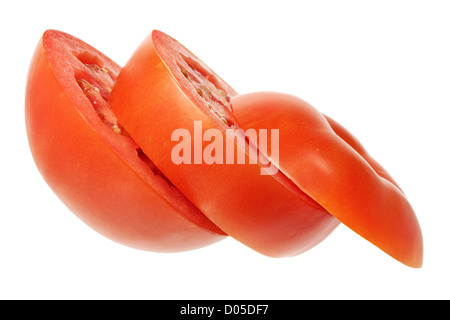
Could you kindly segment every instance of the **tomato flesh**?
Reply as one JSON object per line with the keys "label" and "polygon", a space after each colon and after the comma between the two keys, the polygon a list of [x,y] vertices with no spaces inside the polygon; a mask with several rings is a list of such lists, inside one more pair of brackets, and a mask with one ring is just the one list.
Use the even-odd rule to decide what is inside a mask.
{"label": "tomato flesh", "polygon": [[205,70],[198,62],[193,59],[180,54],[181,59],[179,59],[177,63],[182,74],[194,88],[196,92],[206,103],[208,107],[208,111],[212,113],[214,117],[215,117],[224,123],[227,127],[232,127],[235,121],[230,108],[230,103],[231,97],[223,88],[214,75]]}
{"label": "tomato flesh", "polygon": [[236,91],[221,78],[201,60],[186,48],[174,39],[161,32],[155,31],[152,34],[155,40],[156,48],[166,67],[171,71],[172,75],[180,85],[191,100],[206,113],[210,115],[212,119],[220,128],[233,127],[236,122],[231,109],[230,103],[231,97],[237,95]]}

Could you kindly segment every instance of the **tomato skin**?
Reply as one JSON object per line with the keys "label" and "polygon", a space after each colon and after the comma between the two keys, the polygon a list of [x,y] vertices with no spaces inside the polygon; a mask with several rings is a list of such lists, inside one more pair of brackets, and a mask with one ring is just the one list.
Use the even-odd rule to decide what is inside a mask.
{"label": "tomato skin", "polygon": [[374,169],[379,176],[389,181],[396,186],[399,190],[403,192],[400,187],[390,174],[367,152],[359,140],[354,136],[344,127],[340,124],[328,116],[327,115],[323,115],[334,132],[352,148]]}
{"label": "tomato skin", "polygon": [[[172,143],[171,136],[174,131],[181,128],[187,129],[194,138],[193,126],[195,121],[201,121],[203,130],[220,127],[216,120],[204,112],[198,98],[180,79],[177,63],[172,60],[178,55],[177,50],[173,48],[175,40],[157,31],[153,32],[138,48],[122,70],[111,94],[111,107],[122,125],[145,152],[164,173],[203,213],[228,234],[242,243],[263,254],[274,257],[292,256],[308,250],[322,241],[336,228],[339,222],[305,195],[300,195],[301,191],[294,191],[272,176],[261,174],[259,165],[242,164],[174,164],[171,158]],[[193,60],[198,60],[193,54],[180,49]],[[223,90],[233,95],[233,90],[225,85]],[[203,65],[201,70],[210,70]]]}
{"label": "tomato skin", "polygon": [[[185,206],[184,210],[190,212],[199,211],[190,204],[181,202],[177,204],[169,202],[170,196],[163,196],[163,191],[171,193],[170,187],[165,187],[161,178],[153,175],[149,168],[142,164],[137,156],[135,146],[123,136],[116,134],[102,122],[93,111],[85,111],[91,107],[74,80],[70,65],[63,65],[64,60],[74,59],[62,51],[58,51],[55,44],[75,43],[78,49],[85,50],[98,58],[113,72],[118,73],[120,68],[99,52],[77,39],[61,32],[47,31],[40,40],[31,63],[27,84],[25,110],[27,134],[31,151],[37,167],[45,180],[66,206],[94,230],[119,243],[139,249],[162,252],[174,252],[195,249],[218,241],[224,238],[226,234],[211,231],[196,224],[180,213],[181,207]],[[60,72],[59,62],[67,72]]]}
{"label": "tomato skin", "polygon": [[290,95],[272,92],[260,92],[233,97],[232,104],[235,116],[243,128],[278,128],[284,139],[280,143],[279,168],[284,172],[307,194],[325,208],[340,221],[369,241],[399,261],[411,267],[421,267],[423,258],[423,243],[421,230],[414,211],[403,193],[389,174],[372,158],[368,154],[356,138],[337,122],[323,115],[303,100]]}

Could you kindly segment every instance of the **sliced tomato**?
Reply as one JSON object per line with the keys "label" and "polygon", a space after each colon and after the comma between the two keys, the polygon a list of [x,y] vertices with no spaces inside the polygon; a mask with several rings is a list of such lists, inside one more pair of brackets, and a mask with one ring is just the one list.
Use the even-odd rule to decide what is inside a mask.
{"label": "sliced tomato", "polygon": [[204,246],[222,240],[227,235],[213,223],[168,180],[125,131],[109,107],[109,97],[121,68],[100,52],[82,41],[65,33],[51,30],[45,32],[38,45],[29,70],[26,95],[26,126],[31,151],[37,166],[46,181],[63,202],[87,224],[102,234],[120,243],[140,249],[165,252],[188,250]]}
{"label": "sliced tomato", "polygon": [[[421,267],[423,254],[422,234],[414,211],[399,186],[383,167],[370,156],[358,140],[337,122],[323,115],[301,99],[285,94],[265,92],[237,96],[236,92],[197,57],[175,40],[156,30],[144,41],[123,69],[97,50],[78,39],[59,31],[46,31],[38,45],[29,72],[26,99],[26,126],[31,150],[38,168],[50,186],[66,205],[91,227],[115,241],[140,249],[167,252],[195,249],[221,240],[228,234],[257,251],[272,257],[292,256],[308,250],[322,241],[336,228],[340,221],[396,259],[412,267]],[[181,129],[194,139],[192,162],[175,162],[173,158],[174,147],[173,134]],[[280,145],[278,158],[244,134],[244,130],[279,131]],[[207,139],[226,150],[231,144],[234,154],[216,162],[205,161],[202,156],[209,130],[218,130],[218,135],[209,135]],[[244,164],[239,164],[238,153],[244,154]],[[276,169],[272,174],[264,174],[269,168]],[[273,145],[269,134],[266,145]],[[200,147],[200,158],[195,152]]]}
{"label": "sliced tomato", "polygon": [[261,169],[266,164],[259,162],[250,165],[249,159],[245,164],[234,164],[207,163],[193,159],[192,164],[173,162],[172,151],[177,142],[171,141],[172,134],[179,129],[187,130],[194,140],[197,134],[194,123],[201,123],[200,139],[208,129],[219,129],[222,134],[223,144],[233,144],[237,154],[239,149],[250,157],[249,151],[253,147],[242,135],[233,140],[225,134],[227,129],[240,129],[239,124],[232,112],[230,102],[237,93],[196,56],[171,37],[159,31],[153,31],[149,37],[142,43],[121,72],[111,94],[111,107],[122,125],[145,153],[165,175],[184,195],[222,230],[244,244],[265,255],[276,257],[296,255],[316,245],[324,239],[335,229],[339,222],[322,207],[303,192],[281,172],[271,175],[261,175]]}
{"label": "sliced tomato", "polygon": [[423,245],[421,229],[413,209],[404,194],[390,175],[366,151],[358,140],[342,126],[330,118],[323,115],[305,101],[290,95],[271,92],[260,92],[233,97],[231,101],[235,117],[243,128],[274,128],[279,129],[282,139],[279,152],[279,161],[274,160],[282,172],[303,191],[348,227],[399,261],[411,267],[421,267],[423,257]]}

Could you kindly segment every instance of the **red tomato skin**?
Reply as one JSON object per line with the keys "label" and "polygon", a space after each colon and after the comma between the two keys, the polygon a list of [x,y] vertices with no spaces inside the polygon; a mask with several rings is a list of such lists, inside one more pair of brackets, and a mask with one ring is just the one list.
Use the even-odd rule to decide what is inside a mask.
{"label": "red tomato skin", "polygon": [[[293,256],[308,250],[322,241],[336,228],[339,222],[307,197],[285,186],[272,176],[261,175],[260,165],[220,164],[174,164],[171,158],[171,149],[176,143],[171,142],[171,136],[175,129],[187,129],[194,138],[193,126],[195,121],[201,121],[203,129],[217,128],[217,123],[201,109],[194,98],[183,90],[173,73],[174,71],[160,56],[154,46],[154,41],[163,41],[161,33],[154,31],[139,47],[123,69],[111,94],[111,107],[121,123],[127,131],[153,161],[176,186],[210,219],[229,235],[253,249],[265,255],[273,257]],[[169,43],[176,40],[168,39]]]}
{"label": "red tomato skin", "polygon": [[[135,157],[135,155],[119,155],[99,133],[111,130],[94,117],[88,121],[80,111],[79,100],[84,98],[76,96],[71,98],[55,74],[49,61],[44,42],[54,36],[60,36],[57,31],[47,31],[40,40],[31,63],[27,83],[25,108],[26,126],[30,149],[37,167],[47,183],[67,207],[89,226],[103,235],[117,242],[137,249],[161,252],[176,252],[194,249],[217,242],[226,236],[200,227],[178,212],[176,207],[153,188],[147,181],[152,178],[144,175],[139,166],[133,167],[123,159]],[[119,139],[119,136],[110,135],[112,140]],[[101,53],[94,52],[102,57]]]}
{"label": "red tomato skin", "polygon": [[397,182],[393,178],[366,150],[359,140],[344,127],[333,119],[326,115],[324,116],[330,126],[337,135],[343,140],[361,156],[376,172],[379,176],[389,181],[396,186],[399,190],[403,192]]}
{"label": "red tomato skin", "polygon": [[272,92],[260,92],[233,97],[231,101],[235,116],[243,128],[278,128],[284,139],[280,143],[279,168],[307,194],[325,208],[341,222],[400,262],[412,267],[421,267],[423,259],[423,243],[421,230],[416,216],[408,200],[392,178],[366,151],[353,135],[335,121],[323,115],[305,101],[291,95]]}

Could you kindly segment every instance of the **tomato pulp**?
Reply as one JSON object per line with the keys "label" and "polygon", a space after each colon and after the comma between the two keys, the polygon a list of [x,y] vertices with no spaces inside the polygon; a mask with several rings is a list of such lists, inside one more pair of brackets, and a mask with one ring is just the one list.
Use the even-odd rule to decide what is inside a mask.
{"label": "tomato pulp", "polygon": [[46,181],[63,202],[88,225],[102,234],[120,243],[140,249],[165,252],[189,250],[211,244],[225,238],[226,234],[213,223],[174,186],[144,153],[123,128],[109,107],[109,97],[121,68],[102,53],[80,40],[63,32],[48,30],[42,37],[36,49],[28,75],[26,97],[26,125],[30,148],[37,167]]}

